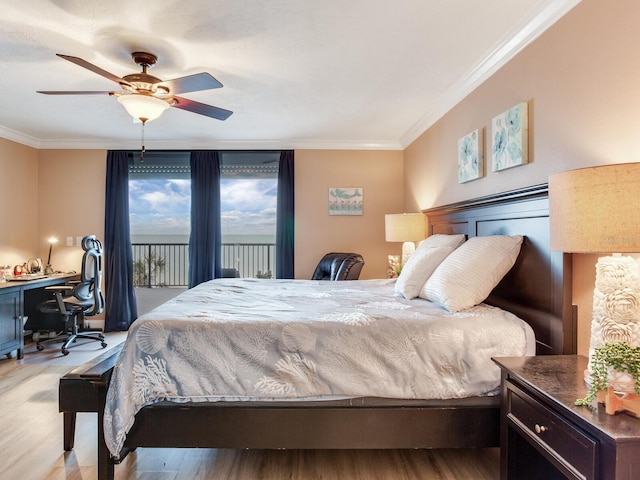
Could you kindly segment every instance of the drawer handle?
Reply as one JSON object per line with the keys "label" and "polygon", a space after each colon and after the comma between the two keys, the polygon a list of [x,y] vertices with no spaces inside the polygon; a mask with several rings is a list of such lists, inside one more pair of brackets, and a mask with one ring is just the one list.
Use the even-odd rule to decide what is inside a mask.
{"label": "drawer handle", "polygon": [[535,425],[534,429],[537,434],[539,434],[543,433],[547,431],[547,427],[543,425],[535,424]]}

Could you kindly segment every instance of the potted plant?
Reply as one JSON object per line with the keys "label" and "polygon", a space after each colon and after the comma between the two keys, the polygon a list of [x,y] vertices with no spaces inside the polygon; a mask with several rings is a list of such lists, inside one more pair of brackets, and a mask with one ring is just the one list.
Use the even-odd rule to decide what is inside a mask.
{"label": "potted plant", "polygon": [[[576,400],[575,404],[579,406],[589,406],[597,396],[600,402],[604,402],[604,398],[599,396],[599,392],[609,392],[609,395],[614,395],[615,388],[612,384],[612,375],[626,374],[628,382],[633,383],[633,390],[636,395],[640,395],[640,347],[633,347],[623,341],[616,343],[607,343],[595,349],[591,359],[591,384],[586,396]],[[610,413],[608,408],[606,413]],[[616,409],[612,407],[615,413]],[[626,407],[622,409],[630,409]]]}

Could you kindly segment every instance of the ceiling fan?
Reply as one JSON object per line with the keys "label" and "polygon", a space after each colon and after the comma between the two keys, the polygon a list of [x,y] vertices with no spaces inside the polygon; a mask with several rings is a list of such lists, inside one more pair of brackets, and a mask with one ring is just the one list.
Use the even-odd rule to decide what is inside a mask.
{"label": "ceiling fan", "polygon": [[226,120],[233,112],[225,109],[205,104],[177,96],[179,94],[223,87],[221,83],[208,73],[204,72],[164,81],[147,73],[147,69],[156,64],[158,56],[145,52],[133,52],[132,57],[135,63],[141,66],[142,72],[127,75],[120,77],[102,69],[78,57],[60,54],[56,55],[64,59],[100,75],[120,85],[122,91],[38,91],[37,93],[52,95],[104,95],[115,96],[131,116],[139,120],[144,124],[159,117],[170,106],[220,120]]}

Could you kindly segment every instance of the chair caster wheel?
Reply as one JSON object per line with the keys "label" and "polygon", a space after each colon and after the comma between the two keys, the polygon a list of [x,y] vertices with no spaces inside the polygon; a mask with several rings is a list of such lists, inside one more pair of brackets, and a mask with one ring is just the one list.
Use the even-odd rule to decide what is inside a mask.
{"label": "chair caster wheel", "polygon": [[101,344],[102,348],[106,348],[107,347],[107,343],[105,342],[101,342]]}
{"label": "chair caster wheel", "polygon": [[37,344],[36,347],[38,351],[40,351],[44,350],[45,347],[43,346],[45,345]]}
{"label": "chair caster wheel", "polygon": [[65,348],[64,347],[61,351],[64,356],[65,354],[65,356],[69,354],[69,350]]}

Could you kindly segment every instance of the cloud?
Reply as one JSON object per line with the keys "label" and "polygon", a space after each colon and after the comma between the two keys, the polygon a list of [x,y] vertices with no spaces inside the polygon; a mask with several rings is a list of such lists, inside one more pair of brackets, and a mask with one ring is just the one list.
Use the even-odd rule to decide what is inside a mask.
{"label": "cloud", "polygon": [[240,179],[236,180],[226,179],[221,180],[221,206],[222,212],[238,210],[248,212],[258,212],[268,208],[275,208],[276,204],[277,188],[277,180],[273,179]]}
{"label": "cloud", "polygon": [[157,213],[162,212],[168,214],[174,214],[180,216],[189,216],[190,208],[190,180],[169,180],[153,179],[151,180],[132,180],[129,182],[130,194],[130,212],[143,214],[146,213]]}
{"label": "cloud", "polygon": [[[131,232],[135,235],[188,234],[190,229],[190,180],[149,179],[151,180],[129,180]],[[221,184],[221,209],[222,231],[224,235],[275,235],[275,230],[277,199],[277,179],[222,179]]]}

